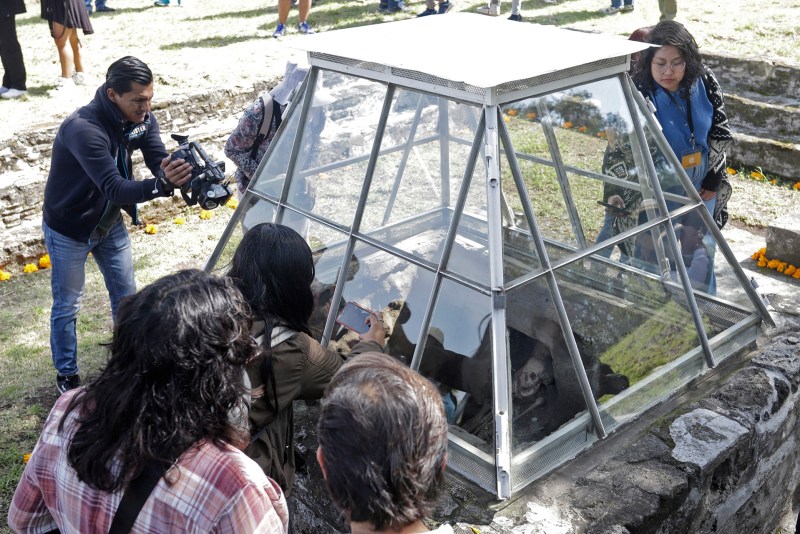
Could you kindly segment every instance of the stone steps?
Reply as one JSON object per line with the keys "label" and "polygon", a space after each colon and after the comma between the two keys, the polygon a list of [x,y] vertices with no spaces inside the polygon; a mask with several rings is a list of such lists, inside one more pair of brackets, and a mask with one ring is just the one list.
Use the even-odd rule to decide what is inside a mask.
{"label": "stone steps", "polygon": [[729,165],[736,167],[740,166],[759,167],[765,172],[793,180],[800,180],[800,68],[767,61],[758,61],[719,55],[704,55],[704,61],[714,71],[725,93],[728,116],[736,141],[729,155]]}

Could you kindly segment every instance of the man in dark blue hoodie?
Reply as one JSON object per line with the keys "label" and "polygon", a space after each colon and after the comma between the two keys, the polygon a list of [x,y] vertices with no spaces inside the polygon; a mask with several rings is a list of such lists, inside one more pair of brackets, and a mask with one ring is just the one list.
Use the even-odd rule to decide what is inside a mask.
{"label": "man in dark blue hoodie", "polygon": [[[54,365],[57,372],[56,385],[61,393],[80,385],[77,357],[76,321],[84,288],[86,258],[91,253],[104,277],[114,317],[121,298],[136,292],[130,241],[120,212],[124,209],[137,225],[136,203],[170,195],[190,179],[191,165],[183,160],[171,161],[160,136],[158,124],[150,109],[153,92],[153,76],[147,65],[137,58],[127,56],[116,61],[109,67],[105,82],[97,91],[93,100],[70,115],[60,126],[53,145],[51,167],[44,193],[43,226],[45,242],[52,263],[51,282],[53,298],[50,339]],[[155,176],[137,182],[133,175],[131,154],[137,149],[141,151],[146,165]]]}

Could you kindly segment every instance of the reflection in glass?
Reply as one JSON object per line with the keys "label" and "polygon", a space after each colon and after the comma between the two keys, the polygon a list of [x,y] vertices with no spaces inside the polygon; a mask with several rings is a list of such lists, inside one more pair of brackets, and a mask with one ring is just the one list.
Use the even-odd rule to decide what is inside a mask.
{"label": "reflection in glass", "polygon": [[460,436],[483,451],[492,452],[494,444],[494,419],[492,395],[492,374],[490,332],[491,308],[490,298],[449,280],[443,280],[428,331],[419,371],[440,386],[450,406],[448,416],[449,422],[461,428]]}
{"label": "reflection in glass", "polygon": [[317,215],[344,226],[351,226],[361,191],[386,89],[383,84],[328,71],[319,71],[312,103],[300,141],[300,146],[286,202],[302,210],[311,211]]}

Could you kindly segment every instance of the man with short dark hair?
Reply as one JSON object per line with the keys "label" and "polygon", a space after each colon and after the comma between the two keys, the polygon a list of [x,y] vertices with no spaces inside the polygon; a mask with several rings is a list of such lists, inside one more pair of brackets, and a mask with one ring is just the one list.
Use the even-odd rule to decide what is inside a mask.
{"label": "man with short dark hair", "polygon": [[[378,353],[366,353],[353,358],[343,365],[331,381],[323,398],[318,428],[319,445],[317,458],[334,502],[349,521],[352,534],[396,533],[407,534],[429,531],[423,521],[431,512],[443,484],[447,453],[447,424],[441,395],[431,382],[389,356]],[[433,531],[442,534],[452,534],[452,527],[445,524]]]}
{"label": "man with short dark hair", "polygon": [[[150,109],[153,92],[153,74],[144,62],[128,55],[109,66],[105,82],[97,91],[93,100],[70,115],[61,125],[54,141],[51,166],[44,193],[43,214],[43,232],[52,267],[51,280],[53,299],[50,340],[59,393],[80,386],[77,361],[76,321],[84,288],[86,258],[91,253],[104,277],[114,317],[121,298],[136,292],[130,241],[120,213],[124,209],[138,225],[136,203],[170,195],[190,179],[191,165],[181,160],[171,161],[161,140],[158,124]],[[132,171],[132,152],[138,148],[154,177],[137,182]]]}

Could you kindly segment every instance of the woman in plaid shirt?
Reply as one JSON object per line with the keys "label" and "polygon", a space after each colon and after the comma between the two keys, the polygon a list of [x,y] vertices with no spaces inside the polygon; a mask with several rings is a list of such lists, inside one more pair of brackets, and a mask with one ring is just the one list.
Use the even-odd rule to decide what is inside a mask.
{"label": "woman in plaid shirt", "polygon": [[140,510],[129,532],[251,532],[282,534],[287,531],[288,511],[281,488],[238,448],[248,443],[248,430],[237,425],[230,414],[243,409],[243,367],[257,347],[250,336],[249,308],[232,283],[197,270],[186,270],[161,279],[121,302],[110,348],[112,357],[95,382],[61,395],[52,410],[16,490],[8,515],[9,526],[16,532],[108,532],[127,487],[142,471],[160,464],[163,473]]}

